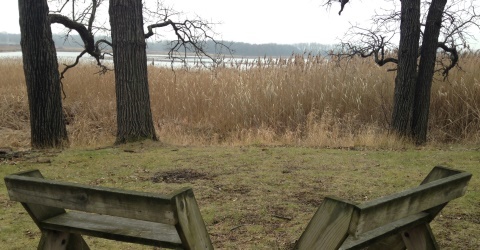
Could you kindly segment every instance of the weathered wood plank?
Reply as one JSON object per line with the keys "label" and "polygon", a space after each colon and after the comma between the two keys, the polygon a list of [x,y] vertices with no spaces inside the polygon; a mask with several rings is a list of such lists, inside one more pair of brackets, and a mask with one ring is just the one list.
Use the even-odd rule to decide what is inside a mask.
{"label": "weathered wood plank", "polygon": [[43,229],[42,232],[42,236],[40,240],[39,244],[37,248],[39,250],[91,250],[87,244],[84,240],[81,235],[72,233],[55,231]]}
{"label": "weathered wood plank", "polygon": [[[116,240],[168,248],[201,249],[213,249],[211,242],[198,206],[191,188],[180,189],[167,196],[148,193],[122,190],[112,188],[96,187],[58,181],[45,180],[38,170],[11,175],[4,178],[11,200],[22,202],[42,231],[42,238],[39,245],[39,249],[89,249],[81,234]],[[85,212],[65,212],[65,208]]]}
{"label": "weathered wood plank", "polygon": [[175,226],[166,224],[130,219],[111,216],[78,212],[67,212],[67,213],[51,218],[41,222],[41,227],[45,229],[87,235],[114,240],[162,247],[175,248],[181,247],[182,243]]}
{"label": "weathered wood plank", "polygon": [[368,246],[368,250],[386,250],[384,249],[393,250],[405,250],[406,248],[401,235],[399,234],[395,234],[390,236],[389,236],[379,241],[375,242]]}
{"label": "weathered wood plank", "polygon": [[[24,202],[22,202],[22,205],[26,210],[32,218],[37,225],[39,221],[64,213],[66,212],[63,208],[53,207],[35,204]],[[44,178],[42,174],[37,170],[32,170],[34,171],[27,171],[21,172],[15,175],[19,175],[42,179]],[[7,179],[8,177],[9,176],[5,177],[5,181],[7,184]]]}
{"label": "weathered wood plank", "polygon": [[297,243],[295,249],[305,250],[314,249],[337,249],[342,243],[348,235],[348,231],[353,212],[355,205],[351,202],[339,200],[338,198],[326,197],[322,204],[313,217]]}
{"label": "weathered wood plank", "polygon": [[420,185],[422,185],[430,182],[458,174],[463,173],[462,171],[457,170],[441,166],[435,166],[425,178]]}
{"label": "weathered wood plank", "polygon": [[470,173],[460,173],[448,177],[433,181],[399,193],[374,200],[358,205],[354,212],[350,229],[350,233],[356,237],[365,232],[400,219],[446,203],[453,199],[463,196],[466,190],[467,184],[471,177]]}
{"label": "weathered wood plank", "polygon": [[[62,208],[52,207],[41,205],[29,203],[22,202],[21,204],[29,214],[33,220],[42,231],[42,236],[37,249],[72,249],[71,245],[76,247],[73,249],[78,249],[89,250],[88,246],[81,235],[76,234],[72,234],[60,232],[52,232],[41,228],[40,223],[42,220],[65,213],[65,210]],[[40,171],[36,170],[26,171],[18,173],[16,175],[32,177],[42,179],[44,178]]]}
{"label": "weathered wood plank", "polygon": [[53,231],[43,230],[42,235],[40,242],[38,246],[38,250],[66,250],[69,242],[69,235],[71,235],[67,232],[63,232]]}
{"label": "weathered wood plank", "polygon": [[[435,166],[426,177],[422,182],[420,185],[421,185],[437,180],[451,176],[464,172],[457,170],[441,166]],[[432,219],[437,216],[437,214],[449,203],[445,203],[431,208],[425,211],[431,214]]]}
{"label": "weathered wood plank", "polygon": [[68,241],[67,250],[90,250],[89,246],[87,244],[84,240],[82,236],[79,234],[70,233],[69,239]]}
{"label": "weathered wood plank", "polygon": [[361,249],[381,240],[393,235],[398,234],[409,228],[411,228],[429,221],[429,214],[424,212],[420,212],[422,213],[415,214],[394,222],[378,227],[372,230],[359,235],[356,237],[351,235],[344,241],[342,245],[339,249],[341,250],[354,249]]}
{"label": "weathered wood plank", "polygon": [[4,178],[8,191],[11,200],[32,204],[37,204],[45,206],[62,208],[109,215],[169,224],[173,225],[177,223],[173,213],[173,209],[170,196],[166,196],[149,193],[130,191],[101,187],[95,187],[78,184],[42,179],[26,176],[10,175]]}
{"label": "weathered wood plank", "polygon": [[436,250],[440,249],[437,243],[429,225],[425,223],[412,228],[405,231],[401,234],[407,249],[412,250]]}
{"label": "weathered wood plank", "polygon": [[178,217],[179,222],[177,226],[177,229],[183,242],[185,242],[184,248],[189,249],[206,249],[213,250],[213,246],[206,228],[193,192],[191,188],[185,188],[183,192],[178,193],[173,199],[176,209],[176,213]]}

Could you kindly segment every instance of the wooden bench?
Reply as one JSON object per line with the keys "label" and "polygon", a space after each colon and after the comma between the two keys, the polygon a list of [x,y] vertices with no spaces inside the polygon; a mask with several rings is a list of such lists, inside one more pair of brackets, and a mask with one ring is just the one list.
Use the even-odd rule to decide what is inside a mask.
{"label": "wooden bench", "polygon": [[362,249],[366,247],[370,249],[439,249],[429,224],[449,201],[464,195],[468,182],[473,176],[469,173],[436,166],[419,186],[402,192],[359,204],[330,197],[326,198],[309,223],[306,229],[296,244],[295,249],[320,249],[324,250],[335,249]]}
{"label": "wooden bench", "polygon": [[181,189],[168,195],[129,191],[102,187],[96,187],[44,179],[38,169],[6,176],[5,181],[11,200],[21,202],[41,231],[42,235],[38,249],[90,249],[81,235],[86,235],[121,241],[168,248],[185,249],[213,249],[209,236],[192,190],[188,188]]}

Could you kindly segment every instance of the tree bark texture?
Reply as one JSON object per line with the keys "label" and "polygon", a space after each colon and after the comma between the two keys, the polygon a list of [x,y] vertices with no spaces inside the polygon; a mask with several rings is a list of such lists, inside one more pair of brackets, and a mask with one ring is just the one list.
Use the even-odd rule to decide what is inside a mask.
{"label": "tree bark texture", "polygon": [[147,71],[146,45],[143,27],[142,0],[110,0],[109,10],[114,59],[115,75],[115,82],[117,106],[117,130],[116,143],[123,143],[147,139],[157,140],[153,123],[150,101]]}
{"label": "tree bark texture", "polygon": [[442,16],[447,0],[433,0],[430,6],[425,27],[420,55],[421,56],[419,65],[417,82],[416,82],[412,122],[412,130],[413,138],[417,144],[422,144],[426,142],[427,138],[428,121],[430,104],[431,89],[435,66],[438,40],[442,22]]}
{"label": "tree bark texture", "polygon": [[414,91],[417,75],[417,61],[419,45],[420,31],[420,0],[401,0],[401,13],[400,38],[398,54],[398,66],[397,75],[395,81],[394,100],[392,118],[392,131],[401,136],[405,136],[410,133],[409,129],[412,115],[412,110],[414,98]]}
{"label": "tree bark texture", "polygon": [[21,45],[23,56],[23,64],[28,96],[30,116],[31,134],[31,146],[34,148],[45,148],[62,147],[68,144],[68,140],[62,105],[61,88],[59,79],[58,64],[49,20],[47,16],[49,11],[47,1],[45,0],[18,0],[21,32]]}

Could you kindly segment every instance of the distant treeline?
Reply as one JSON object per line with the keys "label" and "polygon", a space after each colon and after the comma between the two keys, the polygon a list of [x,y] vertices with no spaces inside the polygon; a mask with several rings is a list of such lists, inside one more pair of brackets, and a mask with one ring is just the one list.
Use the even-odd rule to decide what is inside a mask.
{"label": "distant treeline", "polygon": [[[315,55],[319,54],[323,55],[327,54],[330,50],[334,49],[334,45],[329,45],[314,43],[282,44],[268,43],[270,44],[253,44],[241,42],[233,42],[223,41],[223,44],[227,45],[232,51],[234,56],[250,56],[254,57],[259,56],[288,56],[295,54],[311,53]],[[71,35],[67,38],[63,35],[54,33],[53,38],[57,48],[61,49],[76,48],[82,48],[82,43],[81,38],[77,35]],[[147,40],[147,53],[157,52],[161,53],[169,51],[171,45],[169,41],[151,41]],[[0,45],[20,45],[20,34],[13,34],[2,32],[0,35]],[[216,45],[211,41],[207,41],[205,45],[206,52],[211,54],[220,53],[226,53],[225,47],[222,50],[221,46]]]}
{"label": "distant treeline", "polygon": [[[329,45],[314,43],[285,44],[277,44],[273,43],[263,44],[254,44],[239,42],[224,42],[224,44],[228,46],[232,50],[234,55],[245,56],[291,56],[292,54],[296,54],[311,53],[315,55],[321,54],[322,55],[326,55],[329,51],[334,49],[334,45]],[[209,52],[214,52],[214,45],[209,41]]]}

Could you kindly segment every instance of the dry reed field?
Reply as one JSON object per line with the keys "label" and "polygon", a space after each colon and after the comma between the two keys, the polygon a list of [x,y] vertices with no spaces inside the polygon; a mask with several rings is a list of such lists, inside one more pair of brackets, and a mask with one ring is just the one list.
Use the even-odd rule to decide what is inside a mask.
{"label": "dry reed field", "polygon": [[[395,73],[386,71],[394,66],[378,67],[370,60],[356,58],[338,63],[321,57],[299,56],[283,59],[262,58],[262,63],[224,65],[213,69],[172,69],[149,66],[149,79],[153,117],[160,142],[147,141],[113,146],[116,132],[116,109],[113,71],[99,76],[95,65],[86,62],[68,72],[63,82],[64,98],[63,103],[71,145],[69,149],[40,151],[30,150],[28,103],[21,59],[0,59],[0,148],[11,147],[15,154],[0,160],[1,176],[37,168],[49,179],[147,192],[168,193],[178,188],[189,186],[193,188],[215,249],[291,249],[325,196],[332,195],[358,202],[370,200],[417,186],[434,165],[441,165],[470,172],[473,176],[465,196],[450,203],[432,223],[432,228],[442,249],[479,249],[480,215],[479,145],[480,139],[480,54],[466,54],[460,60],[461,70],[452,71],[448,80],[435,82],[432,91],[428,145],[422,149],[388,134],[392,105]],[[0,242],[11,249],[35,248],[41,233],[20,204],[9,200],[5,185],[0,184]],[[86,237],[93,249],[147,249],[142,246]]]}
{"label": "dry reed field", "polygon": [[[339,63],[321,57],[300,55],[284,59],[264,59],[262,63],[232,64],[209,70],[196,68],[172,70],[168,68],[149,66],[149,79],[153,117],[160,140],[181,145],[208,145],[227,144],[234,145],[257,144],[271,144],[340,147],[371,146],[393,148],[400,141],[387,134],[391,113],[395,73],[386,70],[395,66],[378,67],[371,60],[355,58]],[[464,144],[477,144],[480,140],[480,56],[476,54],[464,54],[460,62],[461,70],[453,70],[447,81],[441,81],[442,77],[437,75],[438,81],[433,84],[429,129],[429,144],[459,143]],[[63,102],[72,146],[98,146],[113,143],[116,131],[114,79],[113,71],[103,75],[94,74],[99,70],[93,65],[87,62],[69,71],[63,83],[65,98]],[[28,105],[21,59],[5,59],[0,62],[0,98],[0,138],[5,146],[24,148],[29,146],[29,130]]]}

